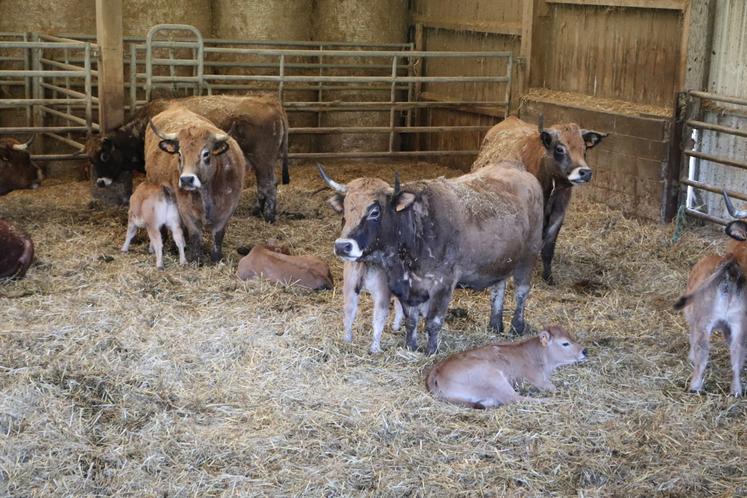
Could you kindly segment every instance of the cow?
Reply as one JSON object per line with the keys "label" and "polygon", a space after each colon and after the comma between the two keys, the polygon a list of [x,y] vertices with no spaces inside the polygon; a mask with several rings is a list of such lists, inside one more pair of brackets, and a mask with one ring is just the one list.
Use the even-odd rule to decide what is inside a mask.
{"label": "cow", "polygon": [[542,249],[543,279],[550,284],[554,283],[551,266],[555,250],[556,241],[570,201],[573,186],[588,183],[592,177],[592,170],[586,162],[585,157],[586,151],[598,145],[607,134],[596,131],[582,129],[575,123],[558,124],[544,129],[542,116],[538,127],[533,126],[514,116],[509,117],[491,128],[484,138],[477,158],[470,169],[474,171],[501,160],[520,160],[528,171],[535,175],[541,184],[544,198],[543,244]]}
{"label": "cow", "polygon": [[33,141],[34,135],[27,142],[22,143],[13,138],[4,138],[0,139],[0,196],[5,195],[13,190],[24,189],[35,189],[39,187],[44,177],[43,170],[31,160],[28,148]]}
{"label": "cow", "polygon": [[274,251],[269,247],[262,245],[255,245],[246,256],[239,261],[237,275],[241,280],[248,280],[261,277],[270,281],[290,285],[295,285],[314,290],[327,290],[333,288],[333,279],[329,266],[317,257],[311,256],[296,256]]}
{"label": "cow", "polygon": [[18,229],[11,223],[0,219],[0,278],[22,278],[26,273],[33,260],[34,252],[34,246],[30,237]]}
{"label": "cow", "polygon": [[742,388],[740,376],[745,359],[745,342],[747,338],[747,245],[747,211],[735,209],[728,195],[724,191],[724,198],[730,215],[736,219],[726,225],[724,232],[733,239],[727,245],[727,250],[724,256],[709,254],[700,259],[691,270],[685,292],[674,305],[675,309],[684,309],[684,314],[690,329],[689,338],[690,345],[689,358],[693,366],[693,373],[688,387],[691,392],[701,392],[704,382],[705,369],[708,361],[710,338],[714,330],[721,330],[729,348],[732,371],[731,394],[735,396],[742,396]]}
{"label": "cow", "polygon": [[490,328],[503,332],[503,303],[507,278],[512,275],[517,288],[516,307],[511,326],[516,333],[523,334],[525,301],[528,295],[534,262],[541,246],[542,214],[542,192],[538,182],[518,161],[511,164],[498,163],[453,179],[420,180],[401,186],[397,175],[394,188],[381,180],[369,178],[356,179],[346,185],[335,182],[324,173],[323,177],[328,186],[336,191],[344,211],[344,223],[340,237],[334,243],[335,254],[346,261],[374,264],[383,270],[390,290],[402,303],[405,319],[407,348],[417,350],[417,327],[420,316],[425,316],[428,339],[426,354],[434,354],[438,347],[438,337],[454,288],[459,285],[476,289],[492,288],[492,305]]}
{"label": "cow", "polygon": [[[373,263],[345,261],[343,268],[343,304],[344,316],[343,320],[344,334],[343,338],[347,342],[353,342],[352,328],[358,308],[360,292],[364,290],[371,294],[373,302],[373,338],[370,351],[373,355],[382,351],[380,344],[382,334],[387,321],[391,296],[384,271]],[[395,308],[395,318],[392,326],[393,330],[399,330],[403,316],[402,306],[398,299],[394,298]],[[341,197],[337,194],[327,200],[337,214],[344,214],[344,206]],[[327,176],[323,168],[319,166],[320,174],[327,185],[333,185],[335,190],[343,189],[336,182]],[[369,188],[388,189],[388,184],[382,180],[370,179]],[[356,202],[352,197],[347,201],[351,205]]]}
{"label": "cow", "polygon": [[146,180],[155,185],[166,183],[174,190],[179,214],[188,234],[189,242],[188,249],[192,260],[201,252],[203,226],[211,231],[213,242],[211,258],[215,263],[222,258],[222,243],[227,223],[239,203],[246,168],[245,159],[236,141],[207,119],[179,105],[175,105],[153,117],[145,139],[146,163]]}
{"label": "cow", "polygon": [[181,265],[186,264],[184,237],[174,191],[168,183],[158,185],[142,182],[135,190],[130,198],[127,233],[121,251],[126,253],[139,228],[146,228],[150,242],[150,249],[156,254],[156,268],[163,271],[163,245],[161,231],[162,227],[166,227],[171,231],[173,239],[179,251],[179,261]]}
{"label": "cow", "polygon": [[520,396],[514,388],[524,379],[537,388],[556,393],[556,387],[549,378],[557,367],[587,361],[588,351],[561,327],[551,326],[542,331],[536,336],[516,342],[505,342],[489,345],[455,354],[435,365],[426,376],[426,387],[436,398],[459,405],[480,409],[504,405],[520,401],[541,402],[542,399]]}
{"label": "cow", "polygon": [[276,191],[275,164],[278,159],[282,159],[282,183],[287,184],[290,180],[288,170],[288,120],[282,106],[275,96],[271,95],[253,96],[208,96],[154,100],[142,106],[128,122],[104,136],[90,136],[86,144],[86,153],[96,173],[98,186],[107,187],[124,171],[145,171],[145,137],[148,121],[175,103],[207,119],[234,138],[245,155],[247,168],[253,168],[257,183],[257,210],[267,222],[274,222],[276,218]]}

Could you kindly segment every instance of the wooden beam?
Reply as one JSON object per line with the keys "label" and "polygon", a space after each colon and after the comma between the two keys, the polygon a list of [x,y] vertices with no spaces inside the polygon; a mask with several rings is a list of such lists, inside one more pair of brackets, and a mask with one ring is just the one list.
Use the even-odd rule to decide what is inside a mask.
{"label": "wooden beam", "polygon": [[430,28],[443,29],[455,31],[467,31],[512,36],[520,36],[522,32],[522,22],[485,22],[469,20],[440,19],[419,15],[413,15],[413,23],[417,24],[421,24],[426,28]]}
{"label": "wooden beam", "polygon": [[521,93],[520,98],[527,90],[529,85],[531,70],[532,34],[534,19],[534,0],[523,0],[521,41],[520,52],[521,63],[519,72],[520,78],[519,88]]}
{"label": "wooden beam", "polygon": [[688,0],[545,0],[549,4],[561,4],[570,5],[593,6],[619,7],[652,9],[667,10],[684,10]]}
{"label": "wooden beam", "polygon": [[102,131],[108,131],[122,124],[124,120],[123,47],[122,12],[122,0],[96,0],[97,43],[100,52],[98,72],[99,122]]}

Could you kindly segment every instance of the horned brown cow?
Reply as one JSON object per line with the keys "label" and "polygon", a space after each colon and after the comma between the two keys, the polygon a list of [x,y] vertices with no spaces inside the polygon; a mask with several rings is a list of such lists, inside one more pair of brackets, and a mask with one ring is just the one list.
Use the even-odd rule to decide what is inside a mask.
{"label": "horned brown cow", "polygon": [[33,260],[34,252],[34,246],[30,237],[17,228],[12,224],[4,220],[0,220],[0,278],[5,278],[12,277],[19,278],[23,277],[26,273]]}
{"label": "horned brown cow", "polygon": [[710,340],[713,331],[721,330],[729,348],[732,371],[731,394],[735,396],[742,396],[741,372],[745,359],[745,343],[747,335],[747,223],[742,219],[747,217],[747,211],[739,211],[735,210],[727,194],[723,194],[731,216],[740,218],[726,225],[725,232],[734,240],[728,241],[726,254],[722,256],[711,254],[705,256],[695,264],[689,276],[686,292],[675,304],[675,309],[684,309],[684,314],[690,328],[689,340],[690,346],[689,358],[693,366],[693,372],[689,387],[692,392],[700,392],[703,388],[705,372],[709,356]]}
{"label": "horned brown cow", "polygon": [[212,261],[219,261],[222,257],[222,243],[227,223],[238,205],[245,175],[245,159],[236,141],[206,119],[176,104],[154,117],[146,135],[146,178],[150,183],[157,184],[168,183],[175,193],[178,210],[189,237],[189,251],[193,258],[201,251],[203,227],[209,229],[213,237]]}
{"label": "horned brown cow", "polygon": [[549,284],[553,282],[551,266],[557,240],[571,196],[573,186],[589,182],[592,177],[592,171],[585,159],[585,151],[597,145],[607,134],[595,131],[581,129],[576,123],[558,124],[544,129],[541,118],[539,128],[529,124],[514,116],[510,116],[490,129],[484,138],[477,158],[472,166],[472,172],[502,160],[517,160],[522,162],[527,170],[538,179],[542,187],[544,202],[543,242],[542,251],[543,277]]}
{"label": "horned brown cow", "polygon": [[495,407],[524,400],[529,401],[542,401],[538,399],[520,396],[515,389],[519,381],[525,380],[537,388],[552,392],[556,392],[556,387],[550,380],[551,373],[559,367],[587,360],[587,350],[575,341],[571,335],[560,327],[552,326],[533,337],[518,342],[493,344],[453,355],[435,365],[428,374],[426,380],[427,389],[436,397],[449,402],[474,408]]}
{"label": "horned brown cow", "polygon": [[42,169],[33,162],[32,163],[28,148],[34,138],[33,136],[27,142],[22,143],[13,138],[4,138],[0,139],[0,196],[19,189],[35,189],[39,187],[44,177]]}
{"label": "horned brown cow", "polygon": [[333,279],[329,266],[317,257],[311,256],[294,256],[275,251],[265,245],[255,245],[250,252],[239,261],[237,273],[238,277],[243,280],[248,280],[261,277],[270,281],[290,285],[295,285],[314,290],[332,289],[333,285]]}

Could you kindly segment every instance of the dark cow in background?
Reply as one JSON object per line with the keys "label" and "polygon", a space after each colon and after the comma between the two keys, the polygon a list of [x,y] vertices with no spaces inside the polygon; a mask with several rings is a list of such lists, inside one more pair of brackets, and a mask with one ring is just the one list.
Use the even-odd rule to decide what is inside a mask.
{"label": "dark cow in background", "polygon": [[421,313],[426,319],[425,329],[428,335],[427,354],[434,354],[438,347],[438,338],[454,288],[459,285],[476,289],[493,288],[490,327],[501,332],[506,279],[512,275],[516,286],[516,306],[511,328],[521,334],[524,329],[524,308],[530,285],[532,268],[542,241],[542,191],[535,177],[526,171],[520,163],[490,165],[470,174],[451,179],[438,179],[408,183],[401,189],[397,178],[394,189],[383,182],[369,178],[356,179],[346,185],[326,182],[337,191],[344,209],[344,224],[341,235],[335,242],[335,253],[345,261],[369,262],[385,270],[390,291],[398,297],[404,309],[408,348],[417,349],[417,326]]}
{"label": "dark cow in background", "polygon": [[529,124],[512,115],[490,129],[483,140],[479,154],[472,166],[472,172],[502,160],[517,160],[523,163],[526,169],[538,179],[542,187],[545,207],[544,212],[542,257],[543,263],[543,279],[549,283],[553,283],[551,267],[557,238],[570,200],[573,186],[589,182],[592,177],[592,171],[585,159],[585,151],[597,145],[607,134],[595,131],[581,129],[576,123],[557,124],[544,129],[542,117],[538,127]]}
{"label": "dark cow in background", "polygon": [[24,276],[32,262],[34,254],[34,248],[33,243],[29,236],[18,229],[12,224],[4,220],[0,220],[0,278],[6,278],[11,277],[20,278]]}
{"label": "dark cow in background", "polygon": [[35,189],[39,187],[44,177],[42,169],[33,162],[32,163],[28,149],[34,138],[33,136],[27,142],[22,143],[13,138],[0,138],[0,195],[4,195],[14,190],[23,189]]}
{"label": "dark cow in background", "polygon": [[194,258],[201,252],[203,227],[209,229],[213,240],[211,259],[216,262],[222,258],[222,243],[227,223],[238,205],[246,171],[245,159],[236,141],[205,118],[179,105],[174,105],[153,118],[145,139],[147,182],[158,185],[168,183],[174,192],[180,217],[188,232],[190,257]]}
{"label": "dark cow in background", "polygon": [[278,159],[282,159],[282,183],[289,183],[287,154],[288,146],[288,126],[287,117],[278,99],[273,95],[254,96],[209,96],[154,100],[141,107],[130,121],[106,135],[90,137],[86,145],[86,152],[96,172],[97,184],[102,187],[108,186],[124,171],[145,171],[145,136],[148,120],[167,109],[172,104],[179,105],[205,118],[234,138],[245,155],[247,168],[253,167],[257,182],[258,210],[266,221],[273,222],[276,216],[276,188],[275,165]]}

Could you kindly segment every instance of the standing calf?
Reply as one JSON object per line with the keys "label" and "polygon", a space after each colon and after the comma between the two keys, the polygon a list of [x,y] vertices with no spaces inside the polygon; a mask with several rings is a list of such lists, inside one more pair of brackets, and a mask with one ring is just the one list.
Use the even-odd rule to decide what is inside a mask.
{"label": "standing calf", "polygon": [[121,252],[128,252],[129,246],[136,234],[138,228],[146,228],[150,242],[150,249],[155,252],[157,269],[163,270],[163,247],[161,229],[164,225],[170,230],[179,252],[179,261],[182,266],[186,263],[184,250],[185,244],[179,215],[173,190],[168,184],[156,185],[143,182],[136,189],[130,198],[127,233]]}
{"label": "standing calf", "polygon": [[719,256],[714,254],[706,255],[693,267],[688,280],[686,293],[674,304],[675,309],[684,309],[684,313],[690,329],[690,347],[689,358],[694,367],[689,389],[693,392],[700,392],[703,386],[705,371],[709,355],[710,336],[714,330],[721,330],[729,347],[732,372],[731,395],[741,396],[742,390],[740,375],[745,359],[745,341],[747,337],[747,294],[745,275],[747,271],[747,224],[742,218],[747,218],[747,211],[736,211],[725,191],[724,198],[730,215],[737,219],[726,226],[725,231],[733,240],[728,243],[726,256]]}
{"label": "standing calf", "polygon": [[573,339],[570,334],[560,327],[549,327],[537,336],[523,340],[519,342],[494,344],[455,354],[435,365],[426,377],[426,387],[436,397],[449,402],[474,408],[481,408],[495,407],[524,400],[529,401],[542,401],[537,399],[520,396],[514,389],[520,380],[525,380],[537,388],[555,392],[556,388],[550,380],[551,375],[557,367],[587,360],[587,350]]}

